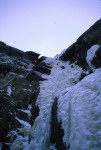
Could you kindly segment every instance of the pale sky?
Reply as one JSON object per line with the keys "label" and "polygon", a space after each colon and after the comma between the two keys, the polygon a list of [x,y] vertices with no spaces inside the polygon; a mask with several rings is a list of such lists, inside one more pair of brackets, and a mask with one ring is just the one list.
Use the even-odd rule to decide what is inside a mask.
{"label": "pale sky", "polygon": [[2,41],[9,45],[15,47],[24,51],[34,51],[41,54],[42,55],[52,57],[61,52],[61,51],[69,46],[85,31],[94,23],[101,18],[101,1],[99,0],[0,0],[0,41]]}

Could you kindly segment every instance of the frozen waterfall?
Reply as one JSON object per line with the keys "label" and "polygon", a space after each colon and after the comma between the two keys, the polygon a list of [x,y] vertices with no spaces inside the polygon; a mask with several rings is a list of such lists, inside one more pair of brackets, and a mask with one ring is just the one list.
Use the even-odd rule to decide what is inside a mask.
{"label": "frozen waterfall", "polygon": [[[38,96],[36,106],[37,104],[40,110],[39,115],[35,120],[30,132],[31,132],[31,139],[30,143],[26,142],[26,144],[23,144],[22,149],[25,150],[56,150],[56,146],[51,143],[50,142],[51,128],[52,106],[55,98],[57,97],[58,101],[58,121],[62,121],[62,128],[64,131],[63,142],[66,146],[66,150],[68,150],[68,145],[70,145],[69,149],[72,150],[100,150],[101,148],[101,93],[101,69],[96,69],[95,72],[87,76],[81,81],[79,81],[82,71],[82,69],[74,64],[72,66],[67,62],[63,62],[58,60],[50,59],[52,58],[48,58],[44,61],[51,64],[53,68],[50,75],[44,75],[44,77],[48,79],[40,82],[40,92]],[[18,150],[16,144],[15,146],[16,140],[13,144],[13,149],[14,150]],[[19,141],[18,144],[22,141],[17,139]]]}

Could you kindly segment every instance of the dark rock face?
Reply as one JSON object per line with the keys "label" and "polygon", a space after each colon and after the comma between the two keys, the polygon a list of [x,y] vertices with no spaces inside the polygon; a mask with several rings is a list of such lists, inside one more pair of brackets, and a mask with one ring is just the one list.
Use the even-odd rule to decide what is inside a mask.
{"label": "dark rock face", "polygon": [[71,63],[75,63],[74,62],[78,65],[82,67],[86,70],[88,69],[88,64],[87,66],[86,60],[87,50],[92,46],[96,44],[101,44],[101,19],[100,19],[85,32],[77,39],[77,41],[68,48],[66,50],[60,57],[60,60],[67,61],[68,59]]}
{"label": "dark rock face", "polygon": [[22,57],[22,55],[25,53],[23,52],[22,51],[7,45],[5,43],[1,42],[0,43],[0,53],[4,53],[8,55],[9,56],[11,56]]}
{"label": "dark rock face", "polygon": [[37,62],[38,58],[38,57],[41,55],[34,52],[28,51],[29,52],[25,52],[23,56],[25,58],[30,60],[34,63]]}
{"label": "dark rock face", "polygon": [[44,73],[49,75],[51,72],[51,67],[49,65],[42,62],[40,62],[35,68],[35,70],[41,73]]}
{"label": "dark rock face", "polygon": [[[2,145],[2,150],[9,150],[10,148],[10,143],[11,143],[15,140],[17,136],[23,134],[19,132],[21,127],[22,129],[22,124],[21,122],[22,120],[29,124],[29,125],[33,125],[35,119],[38,115],[39,113],[39,109],[37,105],[36,107],[36,102],[38,94],[39,94],[40,88],[39,82],[44,80],[46,79],[43,79],[40,72],[47,73],[49,74],[51,70],[48,67],[44,62],[44,68],[42,64],[41,64],[44,59],[39,59],[37,58],[41,55],[33,52],[23,52],[17,49],[7,45],[5,43],[1,42],[0,43],[0,141]],[[42,69],[37,69],[40,68]]]}
{"label": "dark rock face", "polygon": [[[16,103],[14,103],[13,99],[12,99],[7,95],[5,93],[1,92],[0,95],[0,140],[2,143],[2,149],[7,149],[7,150],[9,149],[9,145],[12,140],[12,138],[7,136],[8,135],[10,131],[16,130],[16,129],[21,127],[20,123],[15,119],[16,115],[17,109]],[[16,134],[14,138],[13,136],[14,140],[16,138]]]}
{"label": "dark rock face", "polygon": [[52,109],[52,115],[51,130],[51,135],[50,139],[51,143],[55,143],[54,144],[56,143],[56,146],[57,150],[65,150],[66,148],[63,142],[64,131],[63,130],[61,127],[61,122],[58,122],[57,113],[58,105],[57,98],[55,98]]}

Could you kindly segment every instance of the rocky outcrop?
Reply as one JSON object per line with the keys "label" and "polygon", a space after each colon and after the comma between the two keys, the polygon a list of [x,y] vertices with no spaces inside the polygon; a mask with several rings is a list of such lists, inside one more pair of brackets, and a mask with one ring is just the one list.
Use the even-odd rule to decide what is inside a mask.
{"label": "rocky outcrop", "polygon": [[25,52],[23,56],[25,58],[30,60],[34,63],[38,61],[38,56],[39,58],[40,54],[30,51],[26,52]]}
{"label": "rocky outcrop", "polygon": [[60,60],[67,61],[68,59],[71,63],[75,63],[74,62],[78,65],[82,67],[86,70],[88,69],[88,64],[87,66],[86,60],[87,50],[92,46],[96,44],[101,45],[101,19],[100,19],[85,32],[77,39],[77,41],[68,48],[65,51],[61,56],[60,54]]}
{"label": "rocky outcrop", "polygon": [[4,53],[8,55],[9,56],[22,57],[23,56],[24,52],[18,49],[5,44],[6,43],[0,42],[0,53]]}
{"label": "rocky outcrop", "polygon": [[51,72],[51,66],[42,62],[38,64],[35,68],[35,70],[40,72],[43,73],[48,74],[48,76]]}
{"label": "rocky outcrop", "polygon": [[[22,135],[21,131],[20,130],[27,125],[28,123],[30,127],[34,122],[35,118],[38,116],[39,110],[38,106],[36,106],[36,102],[40,89],[39,82],[45,80],[47,80],[42,77],[42,72],[46,73],[50,73],[50,68],[48,68],[48,64],[44,64],[44,72],[43,70],[42,61],[45,59],[41,58],[39,59],[40,54],[39,54],[32,52],[24,52],[13,47],[9,46],[2,42],[0,42],[0,141],[2,146],[2,150],[9,150],[10,148],[10,143],[12,143],[17,136]],[[42,69],[37,69],[40,68]]]}

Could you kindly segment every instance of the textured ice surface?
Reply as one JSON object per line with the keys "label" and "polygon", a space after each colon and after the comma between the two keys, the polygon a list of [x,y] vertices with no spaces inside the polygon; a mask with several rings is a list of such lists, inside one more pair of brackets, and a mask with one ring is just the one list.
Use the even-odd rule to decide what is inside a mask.
{"label": "textured ice surface", "polygon": [[75,85],[71,88],[68,88],[65,92],[64,90],[60,97],[59,98],[58,104],[59,104],[58,112],[58,116],[61,121],[62,119],[62,126],[64,129],[65,134],[64,137],[64,141],[66,144],[67,146],[70,142],[70,150],[100,150],[101,148],[101,69],[97,69],[94,73],[86,77],[79,83]]}
{"label": "textured ice surface", "polygon": [[[50,140],[49,142],[50,135],[50,131],[51,115],[51,111],[53,102],[55,97],[59,97],[60,93],[71,86],[73,86],[75,82],[77,82],[79,78],[82,71],[80,68],[75,65],[74,66],[73,68],[70,66],[68,62],[65,62],[65,63],[61,61],[61,63],[59,60],[55,60],[50,58],[46,60],[48,64],[49,62],[53,67],[52,72],[51,70],[51,75],[49,76],[45,76],[45,78],[47,77],[48,79],[47,81],[41,82],[40,87],[40,92],[37,101],[37,105],[39,106],[40,110],[39,116],[36,119],[31,131],[31,138],[32,136],[31,142],[29,146],[29,149],[32,150],[48,150],[49,148]],[[63,66],[66,69],[62,69]]]}

